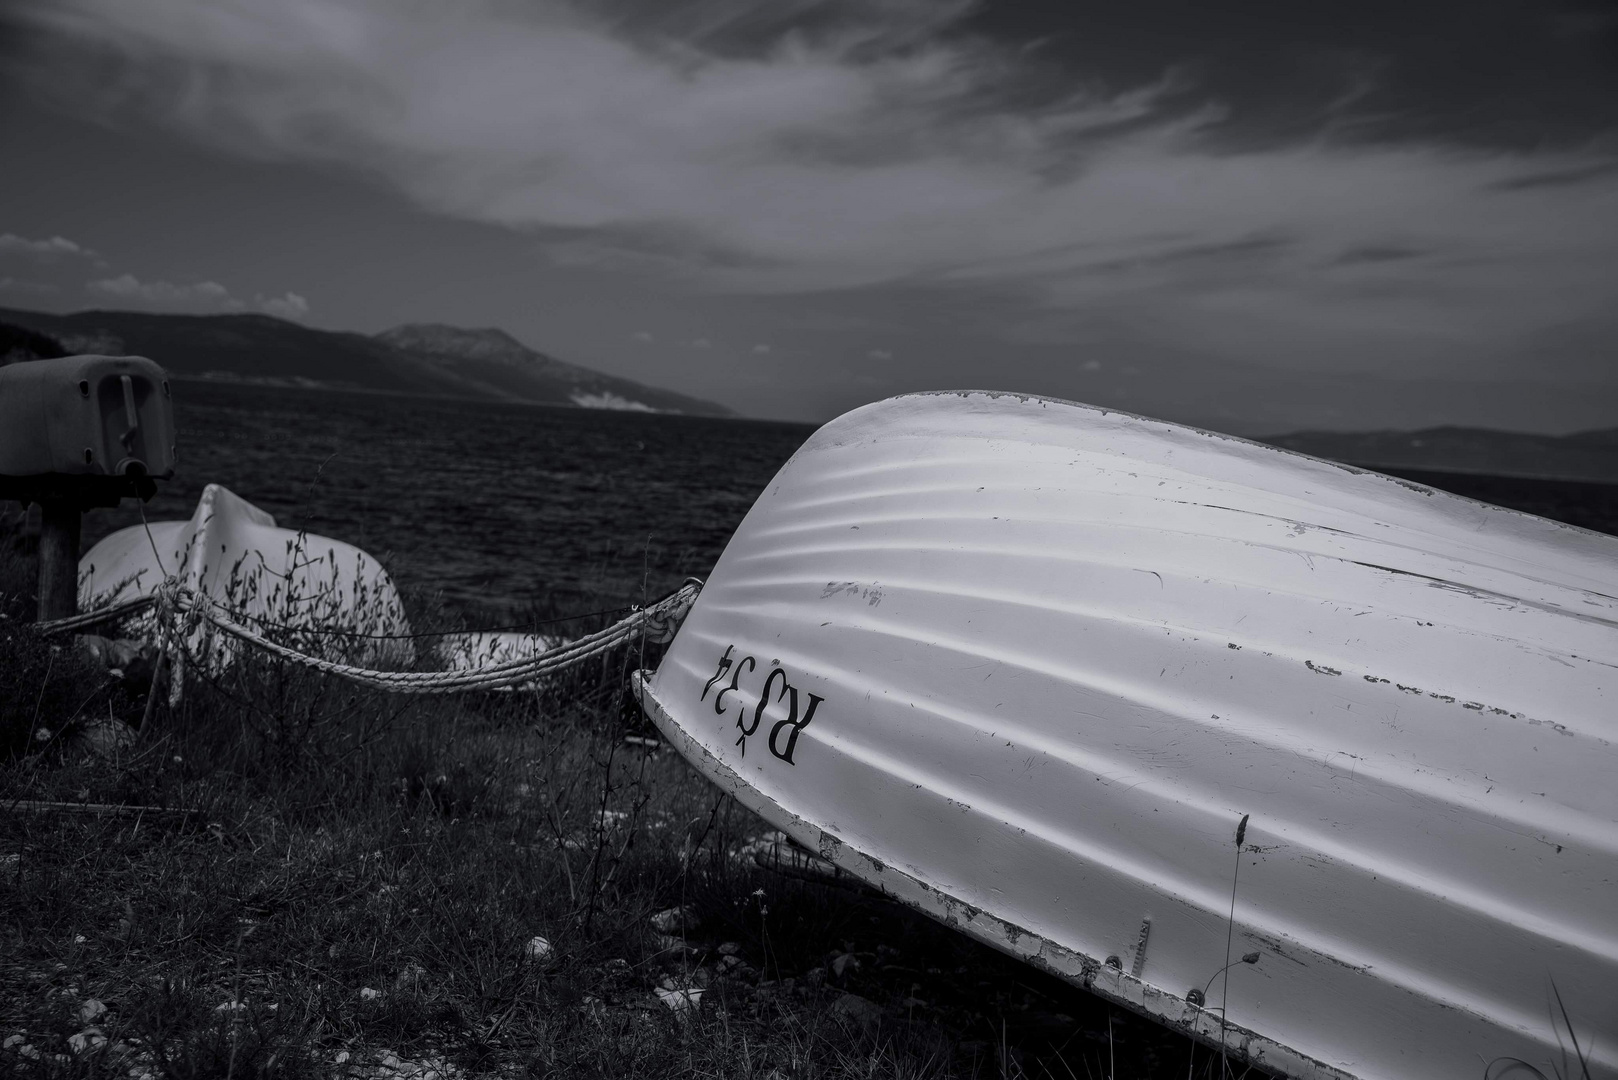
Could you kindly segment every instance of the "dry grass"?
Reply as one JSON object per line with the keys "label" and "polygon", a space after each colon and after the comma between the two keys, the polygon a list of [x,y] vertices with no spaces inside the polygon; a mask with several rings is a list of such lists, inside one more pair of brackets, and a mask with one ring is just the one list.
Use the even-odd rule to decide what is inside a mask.
{"label": "dry grass", "polygon": [[[178,708],[159,702],[132,746],[102,756],[86,752],[81,732],[105,717],[140,723],[148,685],[133,668],[118,679],[74,642],[44,644],[26,626],[32,604],[27,552],[0,540],[0,912],[0,1068],[38,1077],[386,1076],[963,1077],[1210,1076],[1216,1056],[1080,993],[867,892],[783,877],[734,856],[763,826],[667,752],[625,742],[626,734],[654,735],[623,694],[629,667],[656,658],[614,654],[536,692],[398,699],[251,659],[213,681],[190,680]],[[190,815],[20,813],[22,799],[191,808]],[[651,925],[653,912],[686,907],[684,939],[672,940]],[[699,1006],[675,1012],[656,991],[704,987]],[[535,936],[550,943],[547,956],[529,958]],[[442,617],[412,604],[417,626]]]}

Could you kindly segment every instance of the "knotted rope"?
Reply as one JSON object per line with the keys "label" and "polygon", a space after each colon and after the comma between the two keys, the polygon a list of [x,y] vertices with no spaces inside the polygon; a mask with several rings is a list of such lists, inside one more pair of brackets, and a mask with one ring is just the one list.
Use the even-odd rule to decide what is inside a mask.
{"label": "knotted rope", "polygon": [[521,686],[581,663],[641,636],[654,643],[670,640],[701,590],[701,581],[690,578],[681,588],[599,631],[531,656],[454,671],[389,671],[359,667],[315,656],[273,641],[240,622],[213,598],[186,588],[178,579],[169,579],[154,594],[75,617],[36,624],[43,633],[63,633],[156,605],[160,608],[160,620],[171,640],[186,640],[196,625],[205,623],[236,640],[280,658],[386,692],[412,694],[440,694],[492,690]]}
{"label": "knotted rope", "polygon": [[87,627],[109,622],[146,609],[159,602],[159,594],[153,593],[70,617],[41,621],[33,624],[34,631],[44,636],[70,633]]}

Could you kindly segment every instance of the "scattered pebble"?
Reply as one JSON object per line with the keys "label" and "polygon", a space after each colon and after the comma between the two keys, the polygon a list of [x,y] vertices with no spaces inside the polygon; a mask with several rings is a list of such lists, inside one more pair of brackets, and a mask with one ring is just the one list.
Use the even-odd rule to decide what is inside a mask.
{"label": "scattered pebble", "polygon": [[119,720],[111,718],[105,718],[83,725],[79,741],[84,750],[96,756],[110,757],[130,748],[137,741],[133,728]]}
{"label": "scattered pebble", "polygon": [[841,953],[831,961],[831,969],[834,976],[841,979],[850,968],[857,969],[861,966],[859,959],[851,953]]}
{"label": "scattered pebble", "polygon": [[660,986],[653,989],[660,1001],[677,1014],[697,1008],[705,991],[701,988],[692,987],[682,988],[667,988]]}
{"label": "scattered pebble", "polygon": [[394,983],[394,990],[399,991],[418,988],[422,979],[426,977],[426,971],[416,963],[411,962],[396,976]]}
{"label": "scattered pebble", "polygon": [[671,934],[685,929],[690,925],[695,925],[695,915],[688,906],[679,906],[666,909],[653,914],[649,920],[653,928],[665,934]]}
{"label": "scattered pebble", "polygon": [[733,956],[738,955],[741,951],[741,946],[737,943],[732,941],[720,944],[717,949],[720,955],[725,956]]}
{"label": "scattered pebble", "polygon": [[85,1024],[93,1024],[102,1018],[108,1010],[104,1003],[97,999],[91,998],[82,1003],[78,1011],[79,1020]]}
{"label": "scattered pebble", "polygon": [[759,972],[739,956],[733,955],[721,957],[715,967],[720,976],[727,978],[745,981],[756,981]]}
{"label": "scattered pebble", "polygon": [[882,1016],[882,1010],[875,1002],[851,993],[844,993],[833,1002],[829,1010],[833,1016],[866,1030],[873,1028],[879,1024]]}
{"label": "scattered pebble", "polygon": [[339,1052],[333,1060],[336,1065],[346,1066],[344,1073],[351,1077],[362,1077],[368,1080],[461,1080],[466,1075],[457,1067],[444,1059],[426,1058],[417,1060],[402,1058],[391,1051],[385,1051],[370,1064],[355,1061],[348,1051]]}
{"label": "scattered pebble", "polygon": [[377,1000],[380,996],[380,992],[373,988],[367,987],[363,987],[359,992],[360,999],[366,1001]]}
{"label": "scattered pebble", "polygon": [[840,877],[840,872],[834,864],[795,844],[784,832],[772,831],[732,850],[731,857],[737,863],[751,863],[765,869],[786,872],[792,875],[834,880]]}
{"label": "scattered pebble", "polygon": [[89,1027],[67,1038],[69,1046],[75,1055],[82,1056],[98,1051],[107,1044],[107,1040],[104,1034],[99,1028]]}

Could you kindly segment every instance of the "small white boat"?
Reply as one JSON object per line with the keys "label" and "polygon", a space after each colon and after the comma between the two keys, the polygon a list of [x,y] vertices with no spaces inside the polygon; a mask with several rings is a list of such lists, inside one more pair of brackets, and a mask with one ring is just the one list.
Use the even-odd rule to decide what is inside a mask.
{"label": "small white boat", "polygon": [[1266,1070],[1290,1076],[1480,1080],[1520,1061],[1555,1076],[1618,1077],[1618,540],[1389,478],[1207,432],[1060,401],[972,391],[900,397],[857,410],[821,428],[781,470],[741,524],[658,669],[636,677],[637,693],[665,736],[710,778],[813,852],[948,924]]}
{"label": "small white boat", "polygon": [[[272,515],[219,484],[207,484],[189,521],[155,521],[110,533],[79,559],[79,609],[87,612],[154,595],[171,576],[192,593],[204,597],[253,630],[269,630],[302,650],[327,659],[404,669],[422,659],[435,670],[466,671],[535,656],[564,643],[564,636],[536,632],[474,631],[419,635],[426,643],[420,648],[392,579],[376,558],[352,544],[304,531],[279,527]],[[235,644],[199,625],[193,629],[188,652],[218,668],[228,664],[235,655]],[[156,614],[149,610],[119,620],[123,634],[155,643],[161,636]]]}
{"label": "small white boat", "polygon": [[[392,581],[376,559],[347,542],[278,526],[273,516],[222,486],[207,484],[189,521],[153,521],[112,532],[79,558],[79,607],[84,612],[154,594],[170,577],[258,629],[271,628],[304,649],[329,658],[395,666],[409,663],[413,655],[405,610]],[[235,647],[199,626],[192,631],[190,653],[215,665],[227,664]],[[156,615],[149,611],[126,621],[125,634],[154,640],[159,634]]]}

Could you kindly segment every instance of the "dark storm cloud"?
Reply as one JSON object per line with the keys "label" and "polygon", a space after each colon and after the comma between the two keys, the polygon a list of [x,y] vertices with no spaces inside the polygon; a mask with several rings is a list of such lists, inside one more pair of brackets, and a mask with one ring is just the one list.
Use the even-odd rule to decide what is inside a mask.
{"label": "dark storm cloud", "polygon": [[1329,124],[1338,136],[1366,139],[1418,139],[1528,150],[1610,137],[1618,122],[1618,7],[1605,0],[1369,0],[1286,3],[1252,0],[1200,3],[1195,0],[1025,0],[980,6],[965,26],[1000,37],[1043,41],[1042,54],[1116,84],[1143,81],[1171,65],[1181,70],[1199,93],[1223,101],[1230,111],[1220,136],[1233,142],[1259,143],[1310,136]]}
{"label": "dark storm cloud", "polygon": [[1566,169],[1522,176],[1503,181],[1497,186],[1503,190],[1522,190],[1534,188],[1574,186],[1611,177],[1618,173],[1618,162],[1604,161],[1592,164]]}
{"label": "dark storm cloud", "polygon": [[1618,184],[1611,26],[1605,10],[1564,5],[1490,4],[1021,3],[975,5],[914,0],[824,0],[571,3],[476,0],[451,7],[378,0],[64,0],[14,11],[31,36],[10,67],[32,92],[80,114],[151,121],[218,151],[369,176],[435,214],[532,233],[555,264],[736,295],[930,292],[957,312],[984,312],[974,332],[1008,344],[1082,340],[1098,326],[1135,348],[1320,367],[1412,361],[1456,370],[1525,353],[1559,326],[1611,327],[1618,256]]}
{"label": "dark storm cloud", "polygon": [[1370,245],[1346,250],[1334,260],[1337,265],[1352,265],[1358,263],[1386,263],[1418,258],[1427,253],[1407,247]]}

